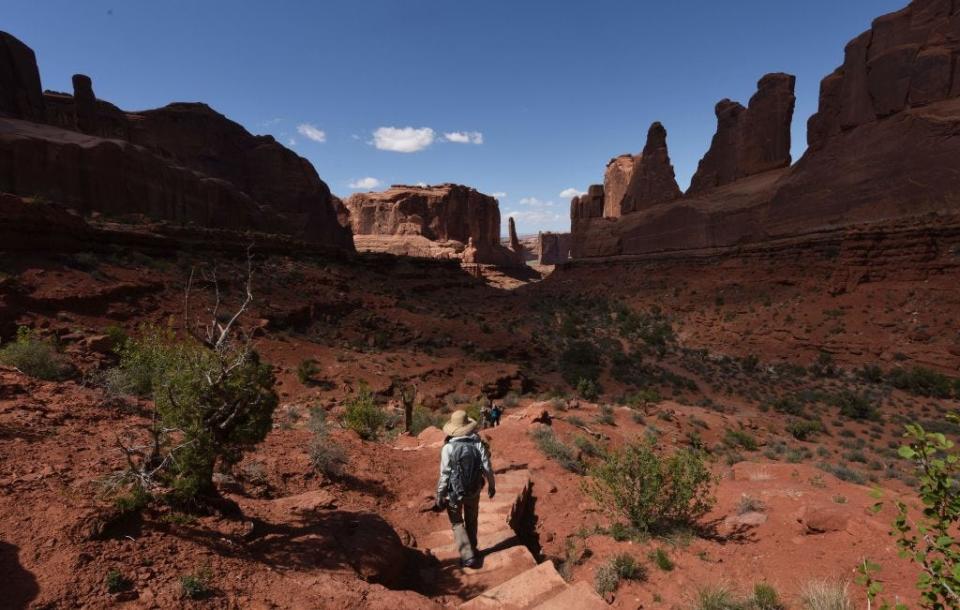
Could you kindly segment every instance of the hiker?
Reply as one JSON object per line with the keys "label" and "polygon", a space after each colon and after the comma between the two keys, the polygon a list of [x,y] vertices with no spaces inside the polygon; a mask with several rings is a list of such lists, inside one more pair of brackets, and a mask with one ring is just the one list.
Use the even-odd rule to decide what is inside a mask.
{"label": "hiker", "polygon": [[491,426],[498,426],[500,422],[500,418],[502,414],[502,406],[495,402],[490,410],[490,418]]}
{"label": "hiker", "polygon": [[487,449],[476,431],[478,423],[467,416],[464,410],[452,412],[450,420],[442,428],[447,438],[441,450],[440,476],[437,487],[436,502],[437,509],[446,509],[453,531],[454,537],[460,556],[460,567],[475,568],[480,566],[477,547],[478,514],[481,489],[486,481],[488,498],[495,497],[495,480]]}
{"label": "hiker", "polygon": [[489,405],[484,404],[486,405],[482,406],[479,415],[479,427],[481,430],[488,427],[492,425],[491,422],[491,414]]}

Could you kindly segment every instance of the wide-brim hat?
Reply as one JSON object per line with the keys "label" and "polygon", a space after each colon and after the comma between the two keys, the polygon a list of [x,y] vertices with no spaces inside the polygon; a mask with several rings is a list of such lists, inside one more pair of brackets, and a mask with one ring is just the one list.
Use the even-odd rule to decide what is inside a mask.
{"label": "wide-brim hat", "polygon": [[450,436],[464,436],[473,432],[477,426],[477,421],[468,417],[464,410],[457,410],[451,414],[450,421],[445,424],[442,429],[445,435]]}

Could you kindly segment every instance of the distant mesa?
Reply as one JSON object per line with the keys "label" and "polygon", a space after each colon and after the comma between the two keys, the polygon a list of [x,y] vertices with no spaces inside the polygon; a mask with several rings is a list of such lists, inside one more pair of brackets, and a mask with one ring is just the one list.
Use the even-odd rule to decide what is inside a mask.
{"label": "distant mesa", "polygon": [[470,187],[454,184],[435,185],[394,185],[382,192],[359,193],[352,195],[344,202],[348,211],[356,245],[360,251],[386,252],[401,255],[437,258],[458,259],[464,262],[505,266],[519,266],[524,264],[522,249],[511,221],[510,247],[505,247],[500,240],[501,216],[497,200]]}
{"label": "distant mesa", "polygon": [[706,251],[873,224],[911,221],[954,222],[960,214],[960,182],[953,178],[960,173],[960,4],[946,0],[915,0],[905,9],[877,18],[870,29],[847,44],[842,65],[821,81],[818,111],[808,120],[808,149],[797,163],[790,166],[790,128],[795,104],[793,75],[781,73],[763,75],[746,107],[727,98],[716,105],[717,130],[684,195],[676,190],[662,126],[652,125],[642,155],[615,157],[607,166],[604,178],[606,196],[598,214],[596,197],[576,197],[571,203],[572,254],[576,259],[689,251]]}
{"label": "distant mesa", "polygon": [[342,251],[353,251],[352,237],[336,199],[309,162],[267,136],[257,136],[202,103],[177,103],[155,110],[129,113],[95,97],[92,79],[80,74],[73,76],[73,93],[42,92],[34,51],[11,35],[0,31],[0,154],[13,160],[0,166],[0,191],[29,196],[38,195],[86,214],[94,212],[115,217],[139,216],[180,225],[284,235],[316,245]]}

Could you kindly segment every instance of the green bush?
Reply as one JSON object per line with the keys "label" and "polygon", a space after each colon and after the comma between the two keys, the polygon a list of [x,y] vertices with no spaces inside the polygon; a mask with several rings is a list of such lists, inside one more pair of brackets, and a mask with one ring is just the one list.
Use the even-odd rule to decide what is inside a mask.
{"label": "green bush", "polygon": [[326,411],[319,407],[311,409],[308,425],[313,434],[308,450],[311,467],[314,471],[332,477],[340,475],[347,460],[346,451],[330,435],[327,420]]}
{"label": "green bush", "polygon": [[305,359],[300,362],[296,371],[299,382],[304,385],[310,385],[314,380],[314,376],[318,374],[320,370],[315,360],[311,359]]}
{"label": "green bush", "polygon": [[127,578],[117,569],[109,569],[105,578],[105,582],[108,593],[114,594],[126,591],[132,588],[133,583]]}
{"label": "green bush", "polygon": [[179,500],[189,501],[217,494],[213,485],[213,474],[216,467],[226,468],[239,462],[243,454],[263,440],[272,427],[272,417],[278,401],[272,367],[260,361],[258,354],[232,342],[212,350],[192,340],[177,341],[171,332],[148,326],[140,338],[129,340],[121,352],[118,378],[128,390],[153,400],[161,429],[178,431],[176,438],[162,435],[156,437],[170,452],[164,461],[168,468],[160,474]]}
{"label": "green bush", "polygon": [[646,571],[631,554],[623,553],[613,557],[605,564],[599,568],[595,574],[595,589],[599,595],[605,596],[615,592],[622,580],[644,580],[648,577]]}
{"label": "green bush", "polygon": [[600,424],[612,426],[616,425],[616,423],[613,406],[607,405],[600,405],[598,414],[595,419],[596,422]]}
{"label": "green bush", "polygon": [[188,599],[197,600],[204,599],[212,593],[210,582],[211,575],[209,571],[205,569],[196,573],[184,575],[180,577],[181,591],[181,596]]}
{"label": "green bush", "polygon": [[909,369],[897,368],[888,372],[887,379],[890,384],[897,388],[915,395],[945,399],[951,397],[952,391],[950,378],[942,374],[927,368],[919,366],[915,366]]}
{"label": "green bush", "polygon": [[345,427],[354,431],[364,440],[374,440],[379,437],[387,421],[387,415],[381,406],[377,404],[371,391],[366,385],[362,385],[356,393],[346,404],[343,419],[343,423]]}
{"label": "green bush", "polygon": [[626,518],[640,531],[663,531],[677,526],[690,525],[710,509],[716,501],[712,494],[715,481],[700,452],[682,448],[667,456],[659,456],[650,440],[628,442],[621,450],[609,453],[603,462],[593,469],[586,489],[599,505]]}
{"label": "green bush", "polygon": [[560,357],[560,366],[561,374],[566,382],[572,387],[576,387],[582,378],[594,382],[598,379],[601,369],[601,352],[593,343],[586,341],[574,341],[563,352]]}
{"label": "green bush", "polygon": [[795,419],[789,422],[786,427],[786,431],[799,441],[808,441],[818,434],[824,432],[824,425],[818,420]]}
{"label": "green bush", "polygon": [[443,415],[427,408],[421,404],[417,404],[414,408],[412,413],[411,430],[411,434],[416,435],[420,434],[423,430],[429,427],[433,427],[442,428],[446,420]]}
{"label": "green bush", "polygon": [[550,459],[555,461],[567,470],[576,474],[583,474],[585,470],[583,463],[576,458],[576,452],[570,447],[559,440],[551,429],[542,426],[532,429],[531,435],[538,448]]}
{"label": "green bush", "polygon": [[731,448],[735,448],[740,447],[748,451],[755,451],[759,448],[756,439],[749,433],[743,430],[727,429],[724,436],[724,444]]}
{"label": "green bush", "polygon": [[786,607],[781,599],[779,594],[773,586],[766,583],[756,583],[754,586],[753,599],[753,607],[757,610],[782,610]]}
{"label": "green bush", "polygon": [[581,378],[577,381],[576,390],[580,397],[586,400],[595,400],[600,394],[599,384],[594,380],[585,378]]}
{"label": "green bush", "polygon": [[673,570],[675,566],[674,563],[667,553],[661,546],[649,552],[648,558],[661,570],[669,572]]}
{"label": "green bush", "polygon": [[0,363],[15,367],[27,375],[36,378],[53,381],[62,379],[69,375],[70,368],[57,351],[56,347],[51,341],[39,338],[35,334],[30,328],[20,326],[14,341],[0,347]]}
{"label": "green bush", "polygon": [[848,390],[845,390],[830,397],[830,402],[839,408],[842,415],[854,419],[861,420],[876,419],[877,415],[875,403],[868,397]]}

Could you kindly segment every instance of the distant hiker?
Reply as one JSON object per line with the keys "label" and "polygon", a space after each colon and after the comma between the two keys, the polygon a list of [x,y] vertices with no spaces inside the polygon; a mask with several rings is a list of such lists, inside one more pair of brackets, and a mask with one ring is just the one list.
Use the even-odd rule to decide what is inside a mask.
{"label": "distant hiker", "polygon": [[502,407],[500,404],[494,403],[490,411],[490,418],[491,426],[499,426],[500,420],[502,413]]}
{"label": "distant hiker", "polygon": [[486,481],[488,498],[495,497],[495,480],[487,448],[476,432],[477,422],[467,416],[464,410],[452,412],[450,420],[442,427],[447,439],[441,451],[440,475],[437,487],[436,504],[439,509],[446,509],[453,531],[455,542],[458,548],[461,566],[471,568],[479,567],[477,544],[478,514],[481,489]]}
{"label": "distant hiker", "polygon": [[491,421],[490,408],[487,404],[481,407],[479,415],[479,428],[483,429],[491,425]]}

